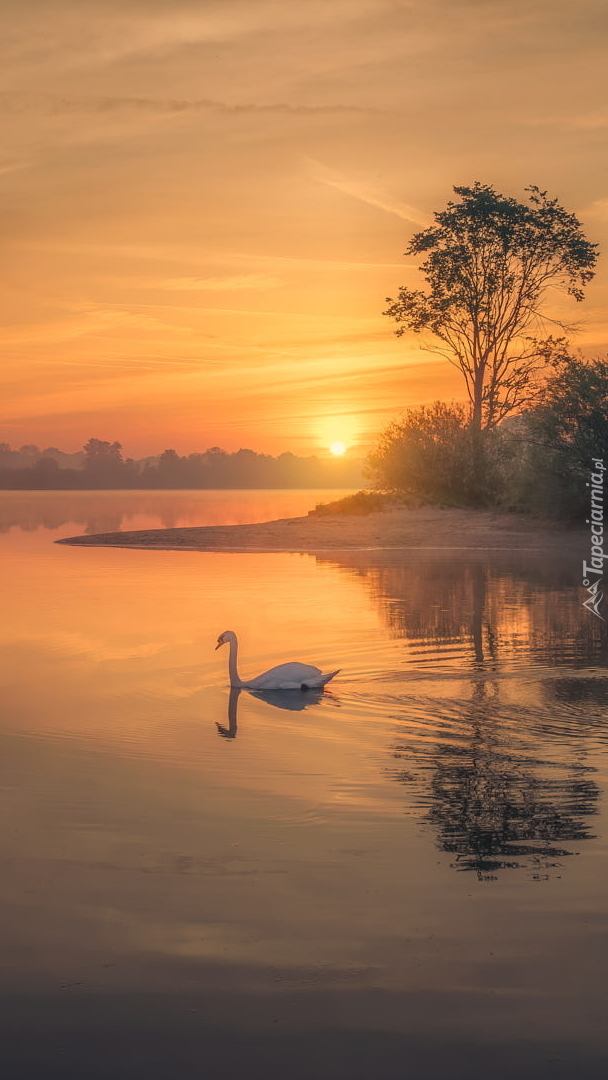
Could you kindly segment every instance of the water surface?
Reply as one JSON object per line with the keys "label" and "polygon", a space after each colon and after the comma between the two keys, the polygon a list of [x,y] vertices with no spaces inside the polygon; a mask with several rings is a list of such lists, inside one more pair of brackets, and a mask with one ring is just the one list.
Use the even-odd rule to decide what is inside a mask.
{"label": "water surface", "polygon": [[[448,560],[417,552],[335,552],[325,555],[201,553],[65,547],[51,541],[79,531],[227,523],[299,514],[333,493],[40,493],[0,495],[3,615],[1,802],[4,816],[1,920],[4,1053],[13,1075],[196,1077],[426,1078],[603,1075],[606,1067],[605,1003],[608,679],[604,625],[581,607],[579,562],[510,553],[459,553]],[[342,671],[322,696],[229,694],[226,650],[213,652],[217,635],[228,628],[238,631],[244,676],[293,658]]]}

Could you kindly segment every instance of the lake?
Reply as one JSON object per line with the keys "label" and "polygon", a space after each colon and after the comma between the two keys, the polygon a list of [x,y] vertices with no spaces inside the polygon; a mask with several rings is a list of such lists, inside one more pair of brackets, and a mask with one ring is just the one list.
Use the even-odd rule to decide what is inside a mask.
{"label": "lake", "polygon": [[[606,1023],[608,670],[605,624],[582,607],[580,560],[504,552],[458,552],[448,559],[429,552],[359,551],[318,555],[173,552],[58,546],[53,540],[83,532],[256,521],[299,514],[341,492],[0,492],[0,540],[3,610],[1,760],[2,842],[2,1034],[0,1054],[7,1076],[331,1080],[473,1080],[491,1077],[601,1077],[608,1066]],[[226,649],[214,651],[217,636],[228,628],[239,633],[241,676],[293,659],[341,671],[322,695],[229,693]]]}

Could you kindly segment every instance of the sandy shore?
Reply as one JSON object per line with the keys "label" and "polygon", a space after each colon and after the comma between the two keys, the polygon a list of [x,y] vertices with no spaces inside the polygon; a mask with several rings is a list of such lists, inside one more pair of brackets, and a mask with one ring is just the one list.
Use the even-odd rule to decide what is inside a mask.
{"label": "sandy shore", "polygon": [[194,527],[107,533],[61,539],[58,543],[92,546],[112,546],[171,550],[212,551],[317,552],[330,550],[375,549],[487,549],[550,551],[582,551],[588,547],[589,539],[586,529],[571,529],[517,514],[425,507],[411,508],[399,507],[363,516],[347,515],[309,516],[242,525]]}

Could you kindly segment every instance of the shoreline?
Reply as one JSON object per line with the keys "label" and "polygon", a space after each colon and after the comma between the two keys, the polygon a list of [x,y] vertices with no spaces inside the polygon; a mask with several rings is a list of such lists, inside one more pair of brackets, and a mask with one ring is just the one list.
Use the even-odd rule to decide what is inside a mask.
{"label": "shoreline", "polygon": [[492,550],[544,553],[585,551],[589,544],[588,531],[582,528],[572,528],[514,513],[429,507],[398,507],[363,515],[310,515],[251,524],[200,526],[105,533],[61,538],[55,543],[76,546],[95,546],[161,550],[248,553],[311,553],[342,550],[424,550],[434,554],[456,550],[484,552]]}

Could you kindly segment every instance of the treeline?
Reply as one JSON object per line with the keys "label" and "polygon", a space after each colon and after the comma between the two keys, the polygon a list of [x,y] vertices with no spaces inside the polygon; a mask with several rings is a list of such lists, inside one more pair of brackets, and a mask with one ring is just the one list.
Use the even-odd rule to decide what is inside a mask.
{"label": "treeline", "polygon": [[[409,411],[386,429],[367,463],[367,476],[378,490],[439,505],[491,507],[542,514],[582,524],[591,518],[590,488],[603,489],[604,469],[608,467],[608,358],[586,360],[579,356],[561,355],[534,402],[526,410],[481,433],[481,441],[471,422],[471,412],[460,405],[438,401],[429,406]],[[596,494],[596,501],[603,510],[603,501]],[[602,510],[593,512],[603,521]]]}
{"label": "treeline", "polygon": [[181,457],[174,449],[168,449],[158,456],[137,460],[123,457],[122,444],[91,438],[79,454],[70,455],[51,447],[43,451],[34,446],[25,446],[14,452],[8,444],[0,444],[0,489],[16,490],[143,489],[268,489],[358,487],[363,481],[362,462],[351,459],[299,457],[287,451],[276,458],[243,448],[232,454],[218,447]]}

